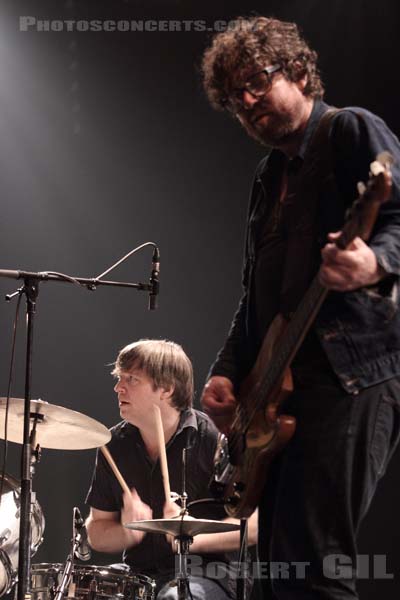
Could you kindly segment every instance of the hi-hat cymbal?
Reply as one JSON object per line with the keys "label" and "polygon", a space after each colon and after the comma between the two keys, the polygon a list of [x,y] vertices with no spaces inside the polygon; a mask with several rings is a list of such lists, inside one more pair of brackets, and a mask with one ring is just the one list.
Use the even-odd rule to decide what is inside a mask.
{"label": "hi-hat cymbal", "polygon": [[131,529],[154,533],[169,534],[175,537],[181,535],[193,537],[199,534],[219,533],[239,530],[240,526],[236,524],[213,520],[203,519],[197,519],[186,515],[183,519],[179,516],[171,519],[140,520],[124,524],[124,527]]}
{"label": "hi-hat cymbal", "polygon": [[[94,419],[76,411],[47,403],[41,400],[31,400],[30,404],[31,422],[31,429],[36,416],[36,433],[35,444],[39,444],[43,448],[48,448],[66,450],[77,450],[93,448],[107,444],[111,438],[111,434],[105,426]],[[24,399],[10,397],[8,417],[8,441],[23,443]],[[6,407],[6,398],[0,398],[0,438],[4,439],[4,430]]]}

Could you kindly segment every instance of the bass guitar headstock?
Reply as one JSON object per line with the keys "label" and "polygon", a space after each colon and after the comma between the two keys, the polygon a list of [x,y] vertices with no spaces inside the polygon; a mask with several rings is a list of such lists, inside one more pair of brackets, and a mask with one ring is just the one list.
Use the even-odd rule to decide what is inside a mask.
{"label": "bass guitar headstock", "polygon": [[394,163],[392,155],[388,152],[382,152],[377,157],[370,165],[370,175],[367,184],[359,181],[358,188],[359,196],[353,203],[346,216],[346,221],[341,234],[336,241],[336,245],[341,249],[345,249],[355,237],[359,237],[366,241],[369,239],[379,211],[381,204],[388,200],[391,190],[392,184],[391,165]]}

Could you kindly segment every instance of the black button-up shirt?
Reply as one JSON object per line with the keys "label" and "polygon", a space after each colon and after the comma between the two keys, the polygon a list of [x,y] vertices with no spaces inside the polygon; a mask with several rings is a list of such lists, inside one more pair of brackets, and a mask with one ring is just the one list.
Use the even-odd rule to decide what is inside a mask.
{"label": "black button-up shirt", "polygon": [[[186,458],[186,490],[189,501],[210,497],[208,486],[212,472],[218,432],[212,422],[204,413],[190,409],[182,413],[177,430],[166,446],[171,491],[182,493],[183,472],[182,461],[183,449],[187,447]],[[152,508],[154,519],[163,518],[164,492],[159,460],[152,462],[148,455],[138,428],[124,421],[111,428],[112,436],[108,448],[129,488],[135,488],[143,502]],[[148,533],[140,544],[124,552],[124,560],[133,570],[157,578],[165,574],[174,574],[174,557],[171,548],[164,535]],[[91,507],[104,511],[117,512],[122,508],[122,489],[101,452],[98,452],[92,481],[86,501]],[[196,518],[222,519],[227,517],[223,507],[210,504],[193,506],[189,513]],[[207,554],[204,560],[211,561],[216,560],[227,562],[227,557],[220,555]]]}

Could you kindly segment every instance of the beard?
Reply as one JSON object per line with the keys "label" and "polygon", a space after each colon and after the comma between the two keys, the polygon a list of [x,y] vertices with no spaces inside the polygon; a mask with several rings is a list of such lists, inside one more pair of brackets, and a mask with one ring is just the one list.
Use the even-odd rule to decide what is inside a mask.
{"label": "beard", "polygon": [[244,112],[239,118],[248,135],[257,141],[264,145],[276,148],[280,148],[297,143],[303,132],[311,111],[312,105],[308,103],[303,95],[281,94],[280,96],[272,98],[271,97],[257,103],[252,110]]}
{"label": "beard", "polygon": [[287,143],[296,136],[299,125],[296,119],[290,113],[286,114],[275,114],[271,113],[266,115],[267,121],[264,125],[263,120],[248,124],[245,128],[248,134],[254,139],[263,145],[273,147],[279,147]]}

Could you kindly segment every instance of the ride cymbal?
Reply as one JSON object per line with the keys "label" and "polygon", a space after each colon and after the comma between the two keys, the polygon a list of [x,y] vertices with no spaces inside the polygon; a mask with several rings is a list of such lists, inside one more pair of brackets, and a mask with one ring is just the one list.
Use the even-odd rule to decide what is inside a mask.
{"label": "ride cymbal", "polygon": [[[35,445],[39,444],[41,448],[48,448],[64,450],[77,450],[88,449],[103,446],[110,441],[111,435],[108,429],[102,424],[94,419],[76,411],[39,400],[30,400],[30,412],[31,430],[36,420],[36,430]],[[24,399],[16,398],[10,398],[9,403],[7,434],[8,440],[17,443],[23,443]],[[0,438],[5,439],[4,429],[7,399],[2,397],[0,401]]]}

